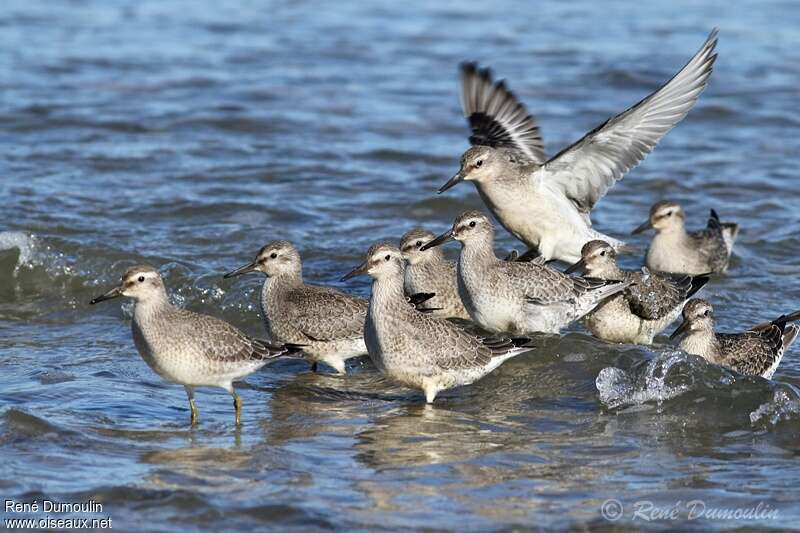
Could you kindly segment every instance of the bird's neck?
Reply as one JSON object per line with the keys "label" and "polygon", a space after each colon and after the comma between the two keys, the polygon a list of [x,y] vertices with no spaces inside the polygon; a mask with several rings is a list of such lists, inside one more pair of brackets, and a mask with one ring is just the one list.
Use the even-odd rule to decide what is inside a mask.
{"label": "bird's neck", "polygon": [[378,309],[397,308],[402,308],[407,306],[404,290],[404,276],[401,272],[400,275],[390,275],[382,276],[373,281],[370,299],[370,308],[374,310]]}
{"label": "bird's neck", "polygon": [[145,322],[163,313],[171,311],[175,309],[173,305],[170,301],[165,291],[160,291],[150,295],[146,298],[137,300],[134,307],[134,321],[141,323]]}
{"label": "bird's neck", "polygon": [[679,346],[684,350],[689,353],[700,356],[712,363],[718,364],[718,345],[716,336],[711,328],[698,331],[693,331],[687,334]]}
{"label": "bird's neck", "polygon": [[439,247],[435,247],[428,250],[421,256],[417,262],[418,265],[422,265],[434,263],[445,260],[443,250]]}
{"label": "bird's neck", "polygon": [[265,281],[263,291],[265,295],[271,295],[280,294],[303,285],[302,271],[297,270],[295,271],[286,271],[273,276],[268,276]]}
{"label": "bird's neck", "polygon": [[678,221],[668,226],[658,230],[658,235],[668,238],[675,239],[683,239],[687,235],[685,227],[682,221]]}
{"label": "bird's neck", "polygon": [[625,275],[616,263],[611,263],[598,266],[587,270],[586,272],[587,276],[608,280],[623,280]]}
{"label": "bird's neck", "polygon": [[484,239],[472,241],[465,241],[459,257],[459,264],[462,269],[469,269],[478,266],[482,266],[499,261],[494,252],[494,243],[493,238],[489,237]]}

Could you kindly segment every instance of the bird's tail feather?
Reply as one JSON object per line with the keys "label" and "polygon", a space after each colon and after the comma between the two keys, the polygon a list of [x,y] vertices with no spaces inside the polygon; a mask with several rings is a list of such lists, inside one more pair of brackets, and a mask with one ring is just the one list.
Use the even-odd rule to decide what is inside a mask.
{"label": "bird's tail feather", "polygon": [[710,279],[710,273],[694,276],[691,279],[691,285],[689,290],[686,296],[686,300],[690,298],[708,283]]}
{"label": "bird's tail feather", "polygon": [[782,337],[782,344],[784,351],[788,349],[793,343],[796,339],[800,332],[800,328],[796,325],[792,324],[785,328]]}

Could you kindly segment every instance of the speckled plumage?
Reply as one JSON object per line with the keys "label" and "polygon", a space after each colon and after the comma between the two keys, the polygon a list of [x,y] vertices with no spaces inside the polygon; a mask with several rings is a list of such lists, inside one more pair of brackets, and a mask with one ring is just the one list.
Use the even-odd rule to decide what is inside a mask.
{"label": "speckled plumage", "polygon": [[232,384],[259,369],[276,357],[295,351],[293,346],[273,345],[249,337],[225,321],[206,315],[175,307],[169,301],[163,281],[156,270],[145,265],[129,268],[123,276],[121,286],[92,301],[94,303],[118,296],[128,296],[135,300],[132,328],[134,342],[141,356],[151,369],[167,381],[184,385],[192,407],[192,422],[196,422],[197,415],[193,397],[193,388],[203,386],[210,386],[223,388],[235,397],[238,424],[239,420],[240,401],[235,392]]}
{"label": "speckled plumage", "polygon": [[727,367],[746,375],[758,375],[768,379],[774,374],[785,352],[795,340],[800,330],[797,325],[788,323],[800,320],[800,311],[788,315],[784,315],[775,320],[754,326],[751,330],[741,333],[714,333],[713,309],[709,303],[700,299],[691,299],[685,306],[683,312],[684,321],[672,337],[686,333],[679,346],[687,352],[703,357],[712,363]]}
{"label": "speckled plumage", "polygon": [[484,338],[468,333],[454,323],[418,312],[404,297],[404,262],[400,251],[392,245],[383,243],[371,247],[364,264],[353,272],[369,273],[374,279],[365,329],[365,338],[370,357],[378,369],[388,377],[406,386],[424,391],[428,403],[432,402],[440,391],[471,383],[483,377],[509,358],[530,348],[530,339],[524,338],[513,339],[493,337]]}
{"label": "speckled plumage", "polygon": [[435,238],[434,233],[418,228],[409,231],[401,238],[400,249],[406,261],[404,284],[405,291],[408,296],[419,293],[431,293],[435,294],[425,305],[436,310],[431,313],[437,317],[469,319],[469,315],[466,310],[458,293],[457,272],[456,263],[445,258],[441,250],[437,248],[421,251],[420,247],[426,244]]}
{"label": "speckled plumage", "polygon": [[509,262],[498,259],[494,252],[494,227],[486,215],[475,210],[458,216],[451,230],[431,242],[428,246],[440,244],[451,238],[461,241],[462,247],[458,262],[458,275],[459,293],[473,321],[488,331],[521,334],[540,332],[558,333],[561,329],[586,314],[606,298],[625,289],[630,282],[607,281],[570,276],[539,262]]}
{"label": "speckled plumage", "polygon": [[330,288],[306,284],[303,280],[301,258],[294,246],[287,241],[272,241],[260,250],[254,262],[231,273],[227,276],[259,270],[267,276],[261,292],[260,303],[263,321],[269,338],[276,342],[301,344],[308,361],[326,363],[340,373],[345,373],[345,360],[367,353],[363,338],[364,323],[368,305],[367,300]]}
{"label": "speckled plumage", "polygon": [[602,239],[619,248],[625,244],[593,230],[589,214],[600,199],[631,169],[640,164],[667,132],[683,119],[696,102],[708,82],[716,56],[714,52],[717,40],[715,29],[701,48],[679,72],[660,88],[633,106],[604,122],[573,144],[549,159],[545,155],[541,135],[534,119],[502,81],[494,82],[488,69],[480,69],[470,62],[461,66],[461,104],[471,129],[470,141],[473,146],[462,155],[459,172],[438,191],[444,191],[462,181],[472,181],[486,205],[498,221],[512,234],[549,260],[556,259],[572,263],[580,259],[580,247],[590,240]]}
{"label": "speckled plumage", "polygon": [[646,266],[655,272],[696,275],[706,273],[721,273],[727,270],[734,242],[738,233],[738,225],[731,223],[722,223],[714,210],[711,211],[706,229],[696,232],[687,232],[684,225],[685,215],[680,205],[670,201],[661,201],[652,206],[648,222],[639,227],[635,232],[643,231],[651,228],[657,231],[649,246],[646,257]]}
{"label": "speckled plumage", "polygon": [[610,280],[624,280],[632,283],[625,291],[609,298],[584,317],[584,324],[597,337],[610,342],[650,344],[655,336],[660,333],[679,316],[685,302],[709,281],[708,276],[697,276],[670,277],[648,272],[633,272],[621,270],[616,261],[616,253],[611,246],[603,241],[591,241],[582,248],[582,259],[567,271],[574,271],[582,268],[586,274],[594,278]]}

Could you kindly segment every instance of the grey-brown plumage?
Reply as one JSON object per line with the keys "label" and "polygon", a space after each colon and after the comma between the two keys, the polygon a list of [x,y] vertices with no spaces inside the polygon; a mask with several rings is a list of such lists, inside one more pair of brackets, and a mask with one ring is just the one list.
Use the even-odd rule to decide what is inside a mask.
{"label": "grey-brown plumage", "polygon": [[746,375],[758,375],[768,379],[774,374],[785,352],[795,340],[800,330],[797,325],[788,323],[800,320],[800,311],[784,315],[773,321],[759,324],[744,333],[714,333],[713,307],[707,302],[700,299],[691,299],[685,306],[683,312],[684,321],[673,334],[672,339],[684,335],[679,346],[687,352],[703,357],[712,363],[727,367]]}
{"label": "grey-brown plumage", "polygon": [[166,380],[184,385],[192,410],[192,424],[197,423],[198,415],[193,393],[195,387],[210,386],[223,388],[233,396],[236,414],[236,423],[240,424],[241,400],[235,392],[232,384],[264,366],[267,362],[279,356],[296,352],[297,346],[271,344],[251,338],[226,322],[210,316],[178,308],[170,303],[162,278],[154,268],[147,266],[135,266],[127,270],[123,276],[121,285],[92,300],[92,304],[120,296],[131,297],[135,302],[132,329],[135,344],[141,356],[154,371]]}
{"label": "grey-brown plumage", "polygon": [[738,234],[738,224],[721,222],[716,212],[712,208],[706,229],[695,232],[687,232],[685,228],[685,215],[681,206],[674,201],[659,201],[651,207],[648,221],[636,228],[633,233],[654,229],[656,233],[647,251],[646,264],[651,270],[676,274],[686,274],[695,275],[705,273],[721,273],[727,270],[734,242]]}
{"label": "grey-brown plumage", "polygon": [[406,386],[424,391],[428,403],[432,402],[440,391],[471,383],[483,377],[509,358],[530,348],[530,338],[513,339],[494,337],[483,338],[467,332],[456,324],[419,312],[407,302],[404,293],[404,261],[400,250],[388,243],[380,243],[371,247],[364,262],[345,277],[366,273],[374,278],[365,328],[365,338],[370,357],[378,369],[388,377]]}
{"label": "grey-brown plumage", "polygon": [[569,268],[566,273],[582,270],[590,277],[607,280],[630,281],[631,285],[623,292],[607,299],[584,317],[584,323],[595,336],[610,342],[650,344],[655,336],[660,333],[678,317],[686,301],[709,281],[709,276],[693,276],[671,277],[648,272],[631,272],[620,269],[616,260],[616,250],[605,241],[595,240],[583,246],[581,260]]}
{"label": "grey-brown plumage", "polygon": [[416,228],[406,233],[400,240],[400,249],[406,261],[404,288],[408,296],[420,293],[433,293],[434,295],[425,305],[436,309],[432,314],[437,317],[470,319],[458,293],[456,266],[455,262],[447,260],[439,247],[423,251],[419,249],[435,238],[434,234],[424,229]]}
{"label": "grey-brown plumage", "polygon": [[461,105],[471,128],[470,147],[461,157],[459,172],[439,189],[440,193],[462,181],[473,181],[484,202],[497,220],[512,234],[548,260],[555,259],[572,263],[580,260],[580,247],[590,240],[602,239],[619,249],[625,244],[593,229],[590,217],[591,211],[612,186],[649,154],[658,143],[692,108],[707,84],[716,58],[715,49],[718,33],[714,30],[700,49],[679,72],[660,88],[633,106],[604,122],[580,139],[551,158],[546,158],[539,130],[534,120],[501,80],[495,84],[489,71],[468,63],[461,66]]}
{"label": "grey-brown plumage", "polygon": [[458,285],[461,298],[473,321],[488,331],[523,335],[535,332],[557,333],[564,327],[583,316],[606,298],[623,290],[630,284],[626,281],[608,281],[567,275],[548,266],[540,261],[522,262],[501,261],[494,253],[494,227],[487,216],[477,211],[469,211],[457,217],[451,229],[422,247],[429,248],[454,239],[463,243],[458,262]]}
{"label": "grey-brown plumage", "polygon": [[368,305],[367,300],[330,288],[307,284],[303,280],[301,258],[295,247],[289,241],[277,240],[269,243],[258,252],[255,261],[225,275],[226,278],[254,271],[262,272],[267,276],[262,291],[260,301],[262,316],[268,337],[275,342],[286,342],[303,345],[303,351],[309,361],[326,363],[340,373],[345,373],[345,360],[366,353],[363,337],[364,323]]}

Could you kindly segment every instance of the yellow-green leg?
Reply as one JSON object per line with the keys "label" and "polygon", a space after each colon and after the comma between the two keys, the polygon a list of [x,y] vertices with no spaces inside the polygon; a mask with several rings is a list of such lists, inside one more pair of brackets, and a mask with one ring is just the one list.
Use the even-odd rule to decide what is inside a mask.
{"label": "yellow-green leg", "polygon": [[242,401],[240,396],[234,392],[233,392],[235,412],[235,422],[237,426],[241,425],[241,419]]}
{"label": "yellow-green leg", "polygon": [[185,389],[189,400],[191,411],[191,426],[195,426],[199,421],[199,413],[197,409],[196,404],[193,393],[193,388],[185,385]]}

